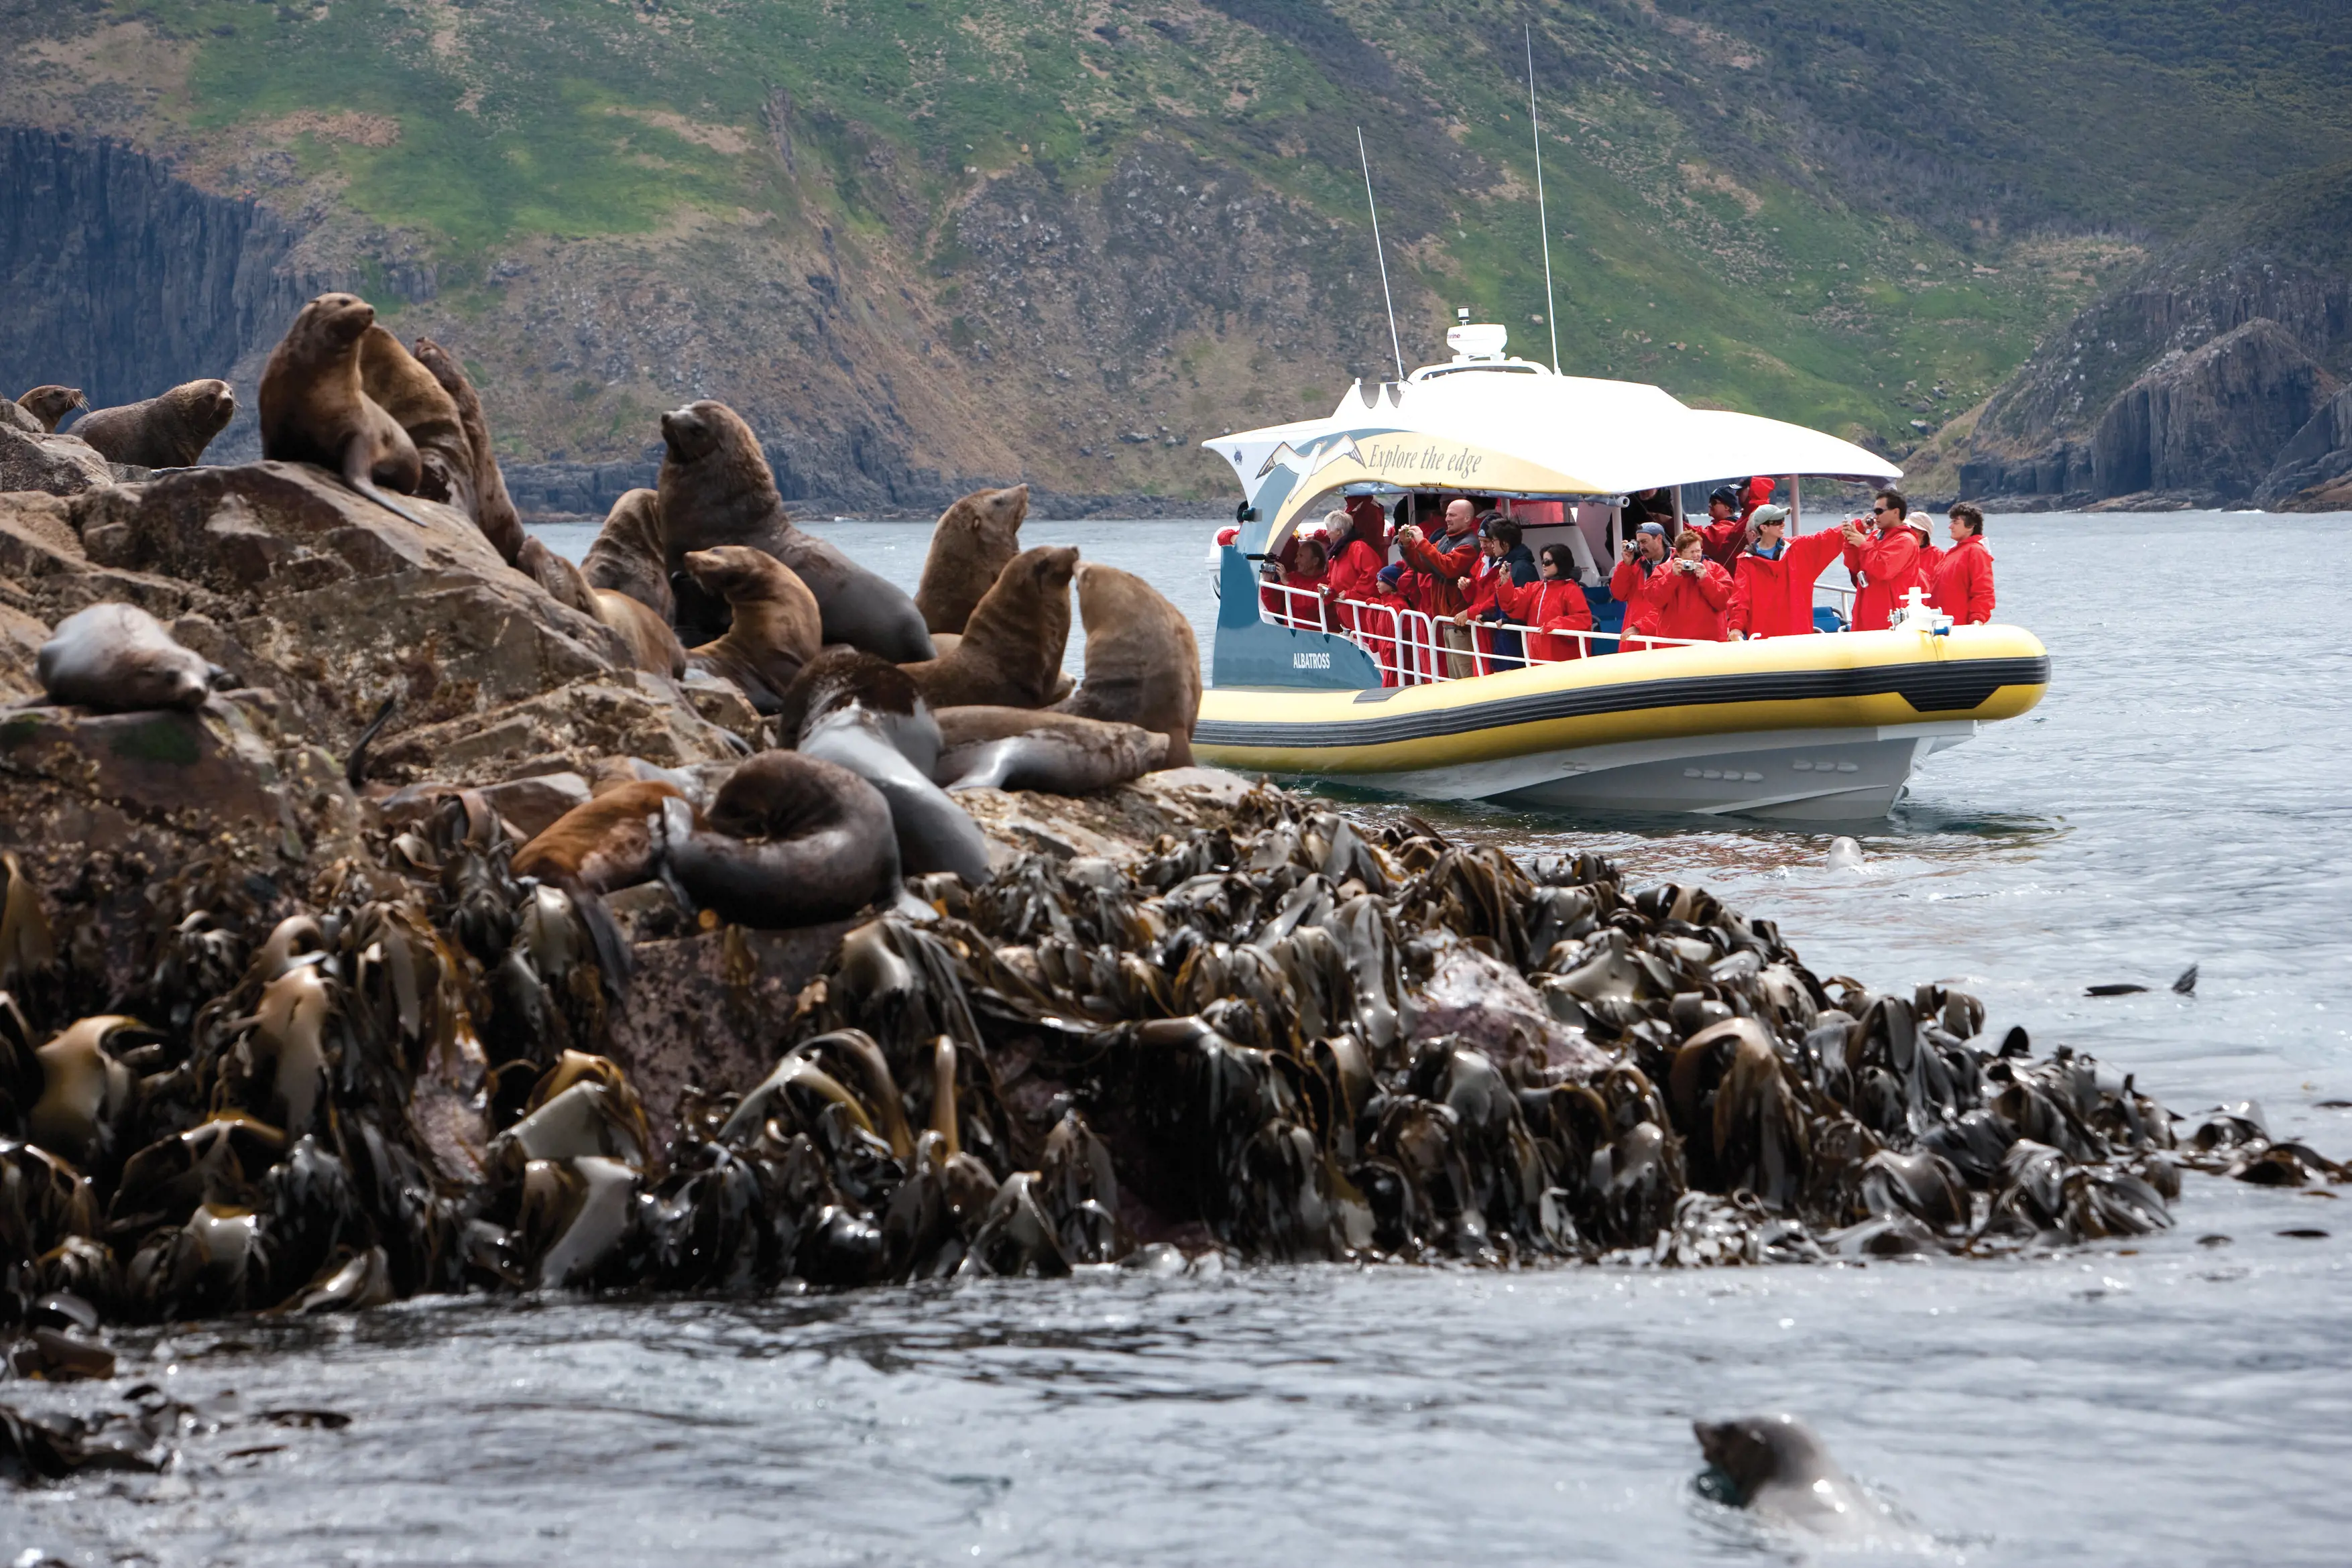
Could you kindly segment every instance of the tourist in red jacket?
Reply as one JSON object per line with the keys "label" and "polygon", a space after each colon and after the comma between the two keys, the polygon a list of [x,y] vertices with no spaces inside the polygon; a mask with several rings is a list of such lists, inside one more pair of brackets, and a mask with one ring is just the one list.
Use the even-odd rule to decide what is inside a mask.
{"label": "tourist in red jacket", "polygon": [[[1338,538],[1326,585],[1335,602],[1332,607],[1332,623],[1337,630],[1352,633],[1367,647],[1383,671],[1383,685],[1396,685],[1394,639],[1401,602],[1380,579],[1384,564],[1379,547],[1368,537],[1381,533],[1382,522],[1369,520],[1362,511],[1350,507],[1350,531]],[[1380,518],[1376,507],[1370,510],[1370,518]]]}
{"label": "tourist in red jacket", "polygon": [[1695,528],[1703,539],[1703,554],[1730,572],[1748,538],[1738,492],[1727,485],[1709,493],[1709,520]]}
{"label": "tourist in red jacket", "polygon": [[1329,624],[1324,602],[1329,592],[1330,564],[1323,535],[1307,535],[1297,538],[1291,566],[1280,573],[1280,588],[1271,585],[1261,591],[1266,605],[1282,621],[1306,629],[1323,630]]}
{"label": "tourist in red jacket", "polygon": [[1671,558],[1666,529],[1658,522],[1652,520],[1643,522],[1624,542],[1622,556],[1613,570],[1608,585],[1612,597],[1625,607],[1622,618],[1622,630],[1618,651],[1627,651],[1631,645],[1621,638],[1633,630],[1650,577],[1664,567]]}
{"label": "tourist in red jacket", "polygon": [[1733,594],[1733,580],[1719,565],[1704,558],[1702,535],[1688,529],[1676,538],[1674,558],[1652,572],[1642,587],[1640,597],[1628,612],[1626,650],[1636,651],[1654,646],[1643,635],[1693,642],[1725,640],[1725,613]]}
{"label": "tourist in red jacket", "polygon": [[1948,530],[1951,545],[1941,552],[1934,567],[1933,599],[1937,607],[1958,624],[1989,624],[1996,604],[1992,559],[1982,539],[1983,517],[1980,509],[1964,501],[1950,508]]}
{"label": "tourist in red jacket", "polygon": [[1494,601],[1515,622],[1533,629],[1525,635],[1527,656],[1531,663],[1559,662],[1584,656],[1585,639],[1553,633],[1591,631],[1592,622],[1590,601],[1576,580],[1572,557],[1565,544],[1544,545],[1538,559],[1539,578],[1532,583],[1518,584],[1507,573],[1496,574],[1490,580]]}
{"label": "tourist in red jacket", "polygon": [[1885,629],[1890,625],[1892,614],[1913,587],[1927,588],[1919,568],[1919,541],[1906,523],[1906,504],[1900,493],[1885,491],[1879,494],[1873,515],[1878,529],[1874,535],[1864,532],[1857,520],[1843,525],[1845,564],[1859,591],[1854,601],[1851,629],[1856,632]]}
{"label": "tourist in red jacket", "polygon": [[1740,558],[1735,575],[1733,598],[1726,616],[1727,631],[1734,640],[1810,633],[1816,630],[1812,617],[1813,587],[1822,570],[1840,557],[1844,543],[1842,529],[1831,528],[1793,539],[1784,538],[1789,516],[1786,507],[1769,505],[1759,507],[1751,517],[1756,540]]}

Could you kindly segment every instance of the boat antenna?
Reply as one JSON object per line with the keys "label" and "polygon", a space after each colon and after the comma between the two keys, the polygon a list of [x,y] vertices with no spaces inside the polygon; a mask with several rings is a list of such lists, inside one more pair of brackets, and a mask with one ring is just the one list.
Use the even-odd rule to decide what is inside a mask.
{"label": "boat antenna", "polygon": [[1540,238],[1544,258],[1547,305],[1546,320],[1550,332],[1552,369],[1557,376],[1559,372],[1556,307],[1553,293],[1551,260],[1549,253],[1548,211],[1546,206],[1541,162],[1540,128],[1537,117],[1537,103],[1530,22],[1525,23],[1525,33],[1530,105],[1531,128],[1534,139],[1535,166],[1538,197]]}
{"label": "boat antenna", "polygon": [[1378,224],[1376,201],[1374,197],[1362,131],[1360,124],[1357,128],[1360,146],[1360,157],[1362,166],[1383,290],[1399,382],[1404,382],[1405,374],[1397,331],[1392,301]]}

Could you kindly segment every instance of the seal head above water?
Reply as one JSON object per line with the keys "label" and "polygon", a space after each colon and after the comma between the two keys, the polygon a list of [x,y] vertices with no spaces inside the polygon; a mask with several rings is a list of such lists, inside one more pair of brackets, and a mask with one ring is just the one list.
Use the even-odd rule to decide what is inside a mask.
{"label": "seal head above water", "polygon": [[1692,1428],[1723,1492],[1719,1500],[1748,1509],[1771,1522],[1830,1538],[1858,1539],[1914,1534],[1841,1469],[1813,1430],[1793,1416],[1783,1414],[1744,1417],[1718,1423],[1694,1421]]}

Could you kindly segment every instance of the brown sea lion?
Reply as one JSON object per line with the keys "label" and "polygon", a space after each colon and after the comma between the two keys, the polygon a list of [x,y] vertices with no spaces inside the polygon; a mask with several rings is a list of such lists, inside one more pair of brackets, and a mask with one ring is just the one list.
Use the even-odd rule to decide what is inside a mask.
{"label": "brown sea lion", "polygon": [[835,547],[794,527],[785,514],[771,469],[751,428],[726,404],[706,399],[661,416],[666,452],[657,484],[666,559],[678,599],[675,621],[689,643],[716,637],[725,623],[719,604],[677,577],[687,553],[724,544],[762,549],[792,569],[816,599],[823,619],[823,642],[849,643],[896,664],[929,659],[935,654],[921,614],[903,591],[855,562]]}
{"label": "brown sea lion", "polygon": [[472,513],[478,528],[509,564],[518,565],[526,536],[518,512],[504,484],[478,395],[455,357],[431,339],[420,337],[415,342],[415,357],[453,400],[473,455]]}
{"label": "brown sea lion", "polygon": [[54,433],[61,420],[74,409],[87,408],[87,401],[82,390],[55,384],[47,384],[28,390],[14,400],[16,406],[31,415],[43,434]]}
{"label": "brown sea lion", "polygon": [[967,620],[1007,563],[1019,552],[1018,531],[1025,517],[1029,493],[1025,484],[1008,488],[976,491],[957,500],[942,513],[934,529],[915,601],[932,634],[963,632]]}
{"label": "brown sea lion", "polygon": [[206,378],[181,384],[156,397],[133,403],[93,411],[78,421],[71,433],[98,450],[109,462],[151,468],[181,467],[195,465],[207,446],[234,416],[237,406],[228,382]]}
{"label": "brown sea lion", "polygon": [[1054,699],[1070,624],[1069,585],[1079,559],[1076,548],[1037,547],[1021,553],[1006,565],[971,613],[955,650],[940,658],[902,666],[935,708],[977,705],[1040,708]]}
{"label": "brown sea lion", "polygon": [[330,292],[307,304],[268,359],[258,391],[260,430],[264,459],[312,463],[339,473],[348,486],[423,528],[422,519],[387,496],[384,488],[414,494],[422,474],[417,451],[402,425],[362,391],[359,365],[359,342],[374,319],[373,307],[353,296]]}
{"label": "brown sea lion", "polygon": [[754,757],[739,766],[713,797],[706,827],[698,827],[683,799],[664,802],[662,855],[676,883],[696,904],[730,922],[761,929],[782,929],[841,919],[899,890],[898,852],[888,804],[871,783],[833,762],[772,750]]}
{"label": "brown sea lion", "polygon": [[1163,767],[1177,768],[1192,765],[1191,736],[1197,718],[1202,691],[1197,643],[1190,622],[1174,605],[1142,578],[1091,560],[1080,566],[1076,573],[1077,601],[1086,632],[1085,675],[1076,693],[1055,706],[1060,711],[1080,716],[1133,724],[1169,736],[1170,747]]}
{"label": "brown sea lion", "polygon": [[420,465],[419,496],[453,505],[471,517],[475,512],[476,456],[454,397],[432,372],[388,329],[378,322],[370,326],[360,339],[359,360],[362,392],[403,427],[418,451]]}
{"label": "brown sea lion", "polygon": [[1109,788],[1164,766],[1170,741],[1164,735],[1130,725],[1083,718],[1054,711],[989,706],[971,706],[938,710],[940,747],[933,777],[950,789],[985,787],[1076,795]]}
{"label": "brown sea lion", "polygon": [[37,674],[50,701],[121,711],[164,708],[197,709],[204,705],[218,671],[198,654],[182,645],[149,613],[131,604],[106,602],[90,606],[60,622],[37,656]]}
{"label": "brown sea lion", "polygon": [[776,712],[783,692],[819,650],[821,612],[814,595],[793,570],[766,552],[748,546],[725,546],[689,553],[683,558],[689,578],[701,591],[728,605],[733,620],[724,635],[693,649],[690,657],[716,674],[734,681],[761,713]]}
{"label": "brown sea lion", "polygon": [[675,785],[657,781],[626,783],[604,792],[572,809],[523,846],[511,862],[514,875],[533,877],[572,890],[604,894],[648,881],[658,873],[656,824],[667,800],[685,798]]}
{"label": "brown sea lion", "polygon": [[687,674],[688,653],[668,623],[652,610],[628,595],[610,590],[591,588],[590,591],[598,619],[618,634],[628,646],[635,668],[675,678]]}
{"label": "brown sea lion", "polygon": [[1718,1423],[1694,1421],[1693,1428],[1718,1486],[1729,1494],[1717,1499],[1748,1510],[1774,1523],[1839,1540],[1907,1542],[1918,1540],[1921,1532],[1899,1521],[1842,1470],[1812,1429],[1792,1416],[1776,1414]]}
{"label": "brown sea lion", "polygon": [[651,610],[667,624],[673,620],[676,605],[665,554],[657,491],[643,488],[628,490],[616,500],[582,564],[583,574],[593,588],[625,594]]}

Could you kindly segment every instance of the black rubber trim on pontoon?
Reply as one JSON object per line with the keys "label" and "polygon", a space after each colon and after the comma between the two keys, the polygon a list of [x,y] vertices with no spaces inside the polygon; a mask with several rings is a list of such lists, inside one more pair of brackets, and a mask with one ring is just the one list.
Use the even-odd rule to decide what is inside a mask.
{"label": "black rubber trim on pontoon", "polygon": [[1709,675],[1565,690],[1465,705],[1432,712],[1307,722],[1201,720],[1192,736],[1196,744],[1266,747],[1354,747],[1397,743],[1528,723],[1645,709],[1753,702],[1792,702],[1896,694],[1920,714],[1965,714],[1981,706],[2002,685],[2047,685],[2052,671],[2047,654],[1920,664]]}

